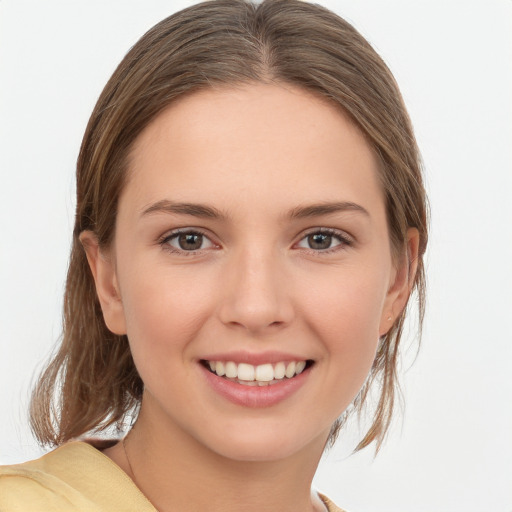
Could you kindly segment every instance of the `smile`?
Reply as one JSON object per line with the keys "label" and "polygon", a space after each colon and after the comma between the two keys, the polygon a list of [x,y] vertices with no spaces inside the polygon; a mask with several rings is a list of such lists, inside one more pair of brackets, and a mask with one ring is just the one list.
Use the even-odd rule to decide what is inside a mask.
{"label": "smile", "polygon": [[202,363],[213,373],[220,377],[231,380],[240,384],[250,386],[267,386],[279,383],[286,379],[290,379],[302,373],[305,369],[313,364],[312,360],[293,361],[261,364],[256,366],[246,363],[236,363],[232,361],[207,361],[203,360]]}

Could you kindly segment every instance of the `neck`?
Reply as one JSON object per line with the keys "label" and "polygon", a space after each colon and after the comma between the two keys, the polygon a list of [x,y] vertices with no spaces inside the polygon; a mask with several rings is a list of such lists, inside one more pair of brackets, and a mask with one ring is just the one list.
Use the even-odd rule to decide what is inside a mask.
{"label": "neck", "polygon": [[108,453],[130,476],[159,512],[175,511],[190,512],[200,510],[231,512],[242,510],[246,512],[276,511],[311,512],[320,506],[311,495],[310,489],[314,474],[323,450],[325,439],[318,439],[299,452],[283,459],[258,461],[233,460],[213,452],[174,425],[163,427],[161,422],[150,422],[142,408],[137,424],[127,436],[124,449],[120,444]]}

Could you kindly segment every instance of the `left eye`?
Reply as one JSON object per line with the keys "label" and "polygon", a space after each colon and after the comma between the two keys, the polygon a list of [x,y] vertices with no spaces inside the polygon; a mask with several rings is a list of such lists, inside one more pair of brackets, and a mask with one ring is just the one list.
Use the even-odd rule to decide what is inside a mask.
{"label": "left eye", "polygon": [[213,247],[213,243],[204,235],[198,232],[179,232],[167,237],[164,241],[166,244],[179,251],[194,251],[206,249]]}
{"label": "left eye", "polygon": [[330,249],[340,245],[346,241],[339,235],[333,233],[325,232],[320,232],[309,233],[306,237],[305,237],[298,243],[298,247],[316,250],[319,251]]}

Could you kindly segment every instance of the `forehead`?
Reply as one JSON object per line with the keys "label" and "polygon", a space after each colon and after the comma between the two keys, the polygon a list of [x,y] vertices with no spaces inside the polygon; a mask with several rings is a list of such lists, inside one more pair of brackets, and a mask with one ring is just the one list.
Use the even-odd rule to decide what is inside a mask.
{"label": "forehead", "polygon": [[152,121],[135,142],[130,159],[130,177],[124,194],[137,201],[141,206],[169,195],[176,200],[212,201],[226,199],[234,209],[237,203],[246,204],[271,197],[274,204],[282,202],[293,208],[293,201],[353,200],[358,195],[359,200],[369,202],[381,199],[377,162],[372,150],[359,130],[340,109],[329,102],[301,89],[285,85],[252,84],[234,88],[212,89],[194,93],[170,106]]}

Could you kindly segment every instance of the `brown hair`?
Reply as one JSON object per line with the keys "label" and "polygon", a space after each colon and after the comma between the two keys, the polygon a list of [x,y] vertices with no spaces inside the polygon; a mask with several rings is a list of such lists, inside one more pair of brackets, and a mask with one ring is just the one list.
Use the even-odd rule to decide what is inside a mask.
{"label": "brown hair", "polygon": [[[77,162],[77,209],[65,295],[63,335],[60,348],[38,381],[31,401],[31,426],[40,443],[56,445],[81,435],[122,423],[128,413],[136,414],[144,387],[132,360],[127,338],[110,333],[104,322],[94,283],[79,236],[83,230],[93,230],[102,248],[107,248],[114,237],[117,203],[126,178],[127,157],[135,140],[148,123],[171,103],[184,95],[204,88],[253,82],[285,82],[306,89],[339,105],[356,123],[380,159],[382,185],[385,197],[392,249],[395,254],[404,254],[407,228],[418,228],[420,239],[418,266],[414,284],[418,296],[420,328],[424,310],[425,284],[422,258],[427,242],[427,213],[418,152],[411,125],[398,88],[388,68],[364,38],[348,23],[323,7],[296,0],[266,0],[258,6],[242,0],[214,0],[190,7],[167,18],[148,31],[126,55],[103,90],[88,123]],[[381,338],[376,357],[366,384],[355,401],[356,409],[361,410],[373,383],[380,385],[380,394],[371,426],[357,450],[376,440],[381,443],[389,426],[396,396],[398,352],[406,313],[405,309],[387,334]],[[342,424],[339,419],[331,431],[331,442]]]}

